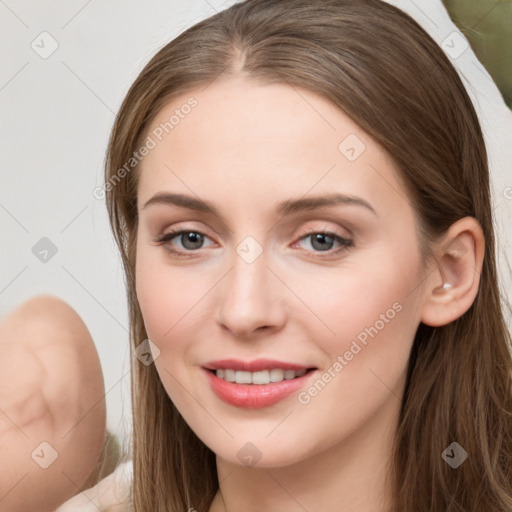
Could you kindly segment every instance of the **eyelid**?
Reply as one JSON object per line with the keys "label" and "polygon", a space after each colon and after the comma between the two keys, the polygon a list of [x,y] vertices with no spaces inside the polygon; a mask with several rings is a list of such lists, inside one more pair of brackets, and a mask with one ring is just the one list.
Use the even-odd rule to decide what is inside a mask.
{"label": "eyelid", "polygon": [[[327,251],[306,251],[316,255],[312,258],[326,258],[334,256],[343,251],[353,247],[353,239],[352,235],[346,236],[340,234],[334,229],[330,229],[326,226],[322,228],[316,227],[306,228],[291,246],[296,246],[299,242],[305,239],[312,234],[324,234],[338,240],[340,246],[336,249],[330,249]],[[201,230],[188,226],[179,226],[154,238],[154,242],[158,243],[165,246],[170,244],[170,240],[182,234],[191,232],[196,233],[215,242],[208,234]],[[178,250],[165,247],[168,252],[177,256],[186,257],[193,257],[194,253],[200,253],[202,248],[194,250]]]}
{"label": "eyelid", "polygon": [[312,255],[308,257],[319,259],[323,259],[327,260],[328,258],[338,256],[340,253],[345,252],[354,247],[354,240],[352,236],[348,237],[341,235],[334,230],[326,228],[312,228],[307,230],[292,244],[292,248],[300,242],[313,234],[324,234],[338,241],[339,245],[337,248],[326,250],[328,251],[306,251]]}
{"label": "eyelid", "polygon": [[[207,238],[213,241],[212,237],[211,237],[203,231],[198,229],[185,227],[177,227],[179,228],[174,228],[169,231],[156,236],[154,239],[154,242],[168,243],[171,239],[175,238],[180,235],[186,233],[196,233],[200,235],[205,238]],[[193,253],[197,252],[201,249],[194,251],[190,250],[185,252]]]}
{"label": "eyelid", "polygon": [[198,228],[192,225],[183,225],[183,223],[178,223],[171,226],[167,232],[163,232],[154,236],[155,241],[159,240],[164,237],[171,235],[176,236],[184,232],[192,232],[197,233],[209,238],[209,239],[214,240],[214,237],[211,236],[208,229]]}
{"label": "eyelid", "polygon": [[341,231],[340,227],[336,228],[324,223],[325,224],[305,228],[300,230],[298,235],[294,238],[298,241],[303,239],[309,235],[320,233],[327,234],[334,237],[345,240],[349,241],[353,241],[354,237],[353,233],[346,227],[344,227],[345,234]]}
{"label": "eyelid", "polygon": [[352,235],[350,233],[346,236],[341,234],[336,231],[336,229],[330,229],[329,227],[325,226],[324,227],[318,228],[319,227],[308,228],[302,233],[299,239],[299,240],[307,236],[312,234],[321,233],[330,234],[330,235],[345,239],[351,239]]}

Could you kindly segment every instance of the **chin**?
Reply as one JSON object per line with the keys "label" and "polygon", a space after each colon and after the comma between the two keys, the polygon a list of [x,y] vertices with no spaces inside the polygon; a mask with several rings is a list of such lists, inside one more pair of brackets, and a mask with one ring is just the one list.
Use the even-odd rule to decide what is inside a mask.
{"label": "chin", "polygon": [[301,444],[296,440],[288,438],[290,442],[284,445],[281,439],[277,439],[272,442],[268,441],[242,441],[238,439],[231,440],[228,446],[221,447],[208,444],[209,448],[221,459],[229,463],[237,466],[257,469],[272,468],[281,468],[291,466],[301,462],[309,458],[313,454],[305,452],[299,452],[296,447]]}

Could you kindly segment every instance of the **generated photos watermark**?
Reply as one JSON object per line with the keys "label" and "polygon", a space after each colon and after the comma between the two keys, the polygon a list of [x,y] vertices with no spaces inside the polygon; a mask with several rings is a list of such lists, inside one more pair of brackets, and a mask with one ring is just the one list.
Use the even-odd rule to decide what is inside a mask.
{"label": "generated photos watermark", "polygon": [[403,307],[400,302],[396,302],[384,313],[379,315],[379,318],[369,327],[365,327],[352,341],[349,349],[345,351],[343,355],[338,355],[336,359],[307,390],[300,392],[297,397],[298,401],[303,405],[309,404],[313,398],[317,396],[353,359],[358,354],[367,346],[369,340],[374,338],[402,311]]}
{"label": "generated photos watermark", "polygon": [[161,123],[156,127],[152,131],[146,138],[144,142],[132,155],[103,186],[98,186],[93,189],[93,195],[95,199],[101,200],[105,198],[106,192],[109,192],[135,168],[163,139],[163,138],[178,126],[191,112],[198,104],[198,100],[194,97],[190,97],[184,104],[174,110],[174,114],[169,117],[169,119]]}

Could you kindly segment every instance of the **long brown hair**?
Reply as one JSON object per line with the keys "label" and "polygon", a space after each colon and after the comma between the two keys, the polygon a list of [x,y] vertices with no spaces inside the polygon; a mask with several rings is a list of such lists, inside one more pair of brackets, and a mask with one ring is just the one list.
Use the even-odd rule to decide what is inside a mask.
{"label": "long brown hair", "polygon": [[[387,150],[406,186],[427,249],[452,223],[468,215],[478,219],[487,240],[479,290],[472,307],[453,323],[436,329],[420,323],[413,343],[392,460],[393,512],[512,511],[512,367],[510,334],[505,323],[498,286],[486,150],[475,109],[454,67],[433,39],[408,15],[381,0],[247,0],[194,25],[162,48],[143,69],[126,96],[113,126],[106,161],[106,199],[112,229],[120,250],[126,274],[132,352],[147,336],[135,292],[135,245],[137,233],[137,167],[126,169],[126,164],[143,143],[152,119],[174,97],[219,78],[240,74],[263,83],[278,82],[318,93],[341,109]],[[154,365],[146,366],[132,357],[133,445],[134,478],[133,501],[136,512],[181,512],[193,507],[199,512],[207,511],[218,488],[214,453],[200,441],[184,421],[163,388]],[[469,460],[453,470],[440,455],[455,440],[469,453]]]}

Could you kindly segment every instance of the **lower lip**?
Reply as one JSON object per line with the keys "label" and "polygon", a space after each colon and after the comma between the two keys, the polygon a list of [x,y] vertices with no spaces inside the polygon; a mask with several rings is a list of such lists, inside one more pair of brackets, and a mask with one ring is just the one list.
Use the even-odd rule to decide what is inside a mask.
{"label": "lower lip", "polygon": [[313,372],[309,371],[303,376],[288,380],[284,380],[280,382],[260,385],[252,384],[239,384],[230,382],[218,377],[211,371],[204,369],[206,373],[213,391],[218,397],[227,403],[234,406],[249,409],[257,409],[271,406],[279,402],[298,390],[304,385],[306,380]]}

